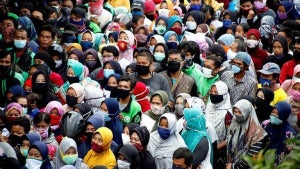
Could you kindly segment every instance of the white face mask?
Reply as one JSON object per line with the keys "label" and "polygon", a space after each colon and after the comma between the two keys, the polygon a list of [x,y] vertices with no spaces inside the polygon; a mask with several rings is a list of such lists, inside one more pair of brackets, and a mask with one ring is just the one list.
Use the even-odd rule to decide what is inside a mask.
{"label": "white face mask", "polygon": [[189,30],[195,30],[197,27],[197,25],[195,21],[188,21],[187,20],[186,25]]}
{"label": "white face mask", "polygon": [[259,43],[259,41],[257,40],[247,39],[246,42],[248,47],[251,48],[255,48]]}
{"label": "white face mask", "polygon": [[26,168],[31,169],[40,169],[41,166],[43,162],[44,161],[32,158],[27,158],[26,161],[26,165],[25,163]]}
{"label": "white face mask", "polygon": [[126,144],[130,144],[130,136],[124,133],[122,133],[121,138],[122,136],[122,141],[124,145]]}
{"label": "white face mask", "polygon": [[117,164],[119,169],[130,169],[130,163],[126,162],[122,160],[117,160]]}
{"label": "white face mask", "polygon": [[151,104],[151,109],[153,113],[153,114],[157,115],[161,115],[162,114],[165,112],[165,107],[160,107],[156,105]]}
{"label": "white face mask", "polygon": [[169,10],[167,9],[160,9],[159,8],[158,13],[160,17],[162,16],[166,17],[169,17]]}
{"label": "white face mask", "polygon": [[55,63],[56,64],[55,68],[59,68],[62,64],[62,60],[56,60]]}
{"label": "white face mask", "polygon": [[230,49],[228,49],[227,54],[227,60],[232,60],[234,57],[235,59],[236,53],[234,52]]}
{"label": "white face mask", "polygon": [[212,71],[214,70],[204,67],[202,68],[203,76],[207,78],[211,78],[215,76],[212,75]]}

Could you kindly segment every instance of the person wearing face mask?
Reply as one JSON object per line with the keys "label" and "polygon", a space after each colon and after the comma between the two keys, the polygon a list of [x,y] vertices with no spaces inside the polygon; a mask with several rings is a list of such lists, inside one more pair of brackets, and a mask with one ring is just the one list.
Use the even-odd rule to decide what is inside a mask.
{"label": "person wearing face mask", "polygon": [[291,114],[288,119],[289,124],[295,126],[297,122],[297,116],[299,113],[300,107],[298,103],[300,102],[300,94],[299,90],[300,85],[300,81],[298,80],[293,82],[292,87],[288,94],[289,98],[288,97],[288,101],[291,106]]}
{"label": "person wearing face mask", "polygon": [[184,20],[183,18],[183,23],[185,24],[187,28],[186,31],[193,33],[196,33],[197,26],[202,23],[204,22],[205,18],[204,19],[204,14],[202,12],[198,11],[192,11],[187,14],[186,13]]}
{"label": "person wearing face mask", "polygon": [[57,73],[61,76],[64,81],[64,83],[67,79],[66,71],[67,67],[67,61],[65,52],[61,46],[57,44],[53,44],[48,48],[48,52],[51,58],[55,63],[55,68],[51,69],[53,70],[53,72]]}
{"label": "person wearing face mask", "polygon": [[280,69],[278,65],[274,63],[270,62],[264,65],[261,70],[259,70],[257,71],[261,73],[259,81],[262,88],[263,87],[267,87],[271,89],[274,93],[274,98],[270,105],[274,106],[277,102],[281,101],[285,101],[287,100],[287,96],[286,92],[282,89],[278,83],[280,71]]}
{"label": "person wearing face mask", "polygon": [[52,168],[59,169],[66,165],[71,165],[75,167],[77,169],[88,169],[88,166],[84,163],[83,163],[82,159],[78,157],[78,151],[76,143],[73,139],[66,137],[61,141],[60,145],[57,150],[56,157],[54,161],[54,167]]}
{"label": "person wearing face mask", "polygon": [[300,17],[298,13],[295,8],[295,4],[294,6],[293,2],[285,1],[281,1],[277,9],[276,25],[277,24],[288,24],[284,22],[288,20],[290,20],[296,22],[297,19],[298,21]]}
{"label": "person wearing face mask", "polygon": [[300,63],[300,39],[296,39],[295,41],[293,55],[291,60],[290,61],[286,61],[283,65],[281,69],[279,80],[279,82],[283,85],[284,82],[285,84],[285,81],[289,81],[294,78],[297,72],[298,72],[299,68],[297,68],[297,71],[295,71],[298,66]]}
{"label": "person wearing face mask", "polygon": [[172,162],[173,153],[180,147],[186,147],[186,145],[184,141],[180,135],[177,131],[176,118],[174,114],[172,113],[165,113],[160,117],[158,125],[158,130],[151,133],[150,136],[149,142],[147,146],[147,149],[154,158],[155,160],[156,167],[160,169],[161,168],[172,168],[173,163]]}
{"label": "person wearing face mask", "polygon": [[133,146],[129,144],[130,145],[123,145],[118,152],[118,156],[117,165],[116,169],[140,169],[141,167],[141,162],[139,158],[137,149]]}
{"label": "person wearing face mask", "polygon": [[267,6],[266,5],[266,0],[255,0],[253,4],[254,4],[254,8],[257,14],[260,18],[263,18],[265,16],[270,16],[274,18],[275,20],[276,16],[276,15],[274,11]]}
{"label": "person wearing face mask", "polygon": [[177,16],[171,16],[168,21],[168,30],[173,31],[177,34],[178,38],[179,43],[182,39],[183,34],[182,25],[183,25],[181,17]]}
{"label": "person wearing face mask", "polygon": [[85,91],[84,103],[85,103],[92,107],[91,108],[93,113],[96,114],[100,113],[100,111],[99,106],[104,99],[105,99],[103,90],[99,88],[97,88],[93,86],[89,86],[89,87],[84,89]]}
{"label": "person wearing face mask", "polygon": [[281,86],[281,87],[286,93],[290,93],[288,92],[292,89],[292,85],[296,82],[300,80],[300,65],[296,65],[294,68],[293,75],[291,79],[288,79],[283,82]]}
{"label": "person wearing face mask", "polygon": [[133,33],[134,33],[135,38],[137,41],[137,47],[146,47],[147,45],[147,36],[149,35],[149,31],[148,28],[143,25],[140,25],[135,28]]}
{"label": "person wearing face mask", "polygon": [[32,74],[32,92],[41,95],[42,98],[38,104],[37,104],[39,109],[45,108],[46,106],[50,101],[59,100],[57,96],[54,94],[54,90],[52,85],[49,83],[49,79],[47,74],[43,71],[42,70],[38,70]]}
{"label": "person wearing face mask", "polygon": [[61,119],[64,113],[63,105],[60,102],[56,101],[50,101],[46,106],[44,111],[50,115],[50,127],[55,136],[56,140],[60,143],[60,142],[62,138],[62,134],[61,129],[59,125],[60,125]]}
{"label": "person wearing face mask", "polygon": [[[87,20],[91,20],[96,21],[94,22],[98,24],[101,29],[104,29],[105,25],[107,25],[111,20],[112,22],[113,14],[106,9],[108,8],[104,8],[105,4],[104,4],[103,0],[92,0],[94,1],[89,1],[88,6],[89,4],[87,15],[86,13],[86,18]],[[115,3],[117,3],[116,1]]]}
{"label": "person wearing face mask", "polygon": [[277,150],[276,151],[275,158],[275,165],[279,164],[283,158],[285,156],[290,153],[290,147],[289,143],[286,143],[286,140],[293,138],[295,138],[297,134],[295,130],[291,127],[287,120],[291,113],[291,107],[288,102],[282,101],[277,103],[271,113],[270,118],[270,119],[263,122],[262,126],[266,131],[268,133],[267,138],[270,140],[266,150],[273,149]]}
{"label": "person wearing face mask", "polygon": [[146,126],[150,132],[155,131],[156,131],[159,118],[161,117],[161,115],[169,111],[168,102],[168,97],[166,92],[161,90],[157,90],[153,95],[151,95],[150,99],[151,109],[147,112],[144,114],[142,114],[142,117],[141,126]]}
{"label": "person wearing face mask", "polygon": [[150,68],[153,62],[153,56],[150,51],[146,49],[142,49],[137,55],[136,68],[136,73],[129,75],[134,78],[138,81],[143,82],[148,88],[150,92],[149,94],[152,95],[155,91],[159,90],[163,90],[167,92],[170,105],[173,100],[174,100],[167,80],[162,75],[157,73],[151,72]]}
{"label": "person wearing face mask", "polygon": [[269,56],[268,56],[264,63],[272,62],[277,64],[281,69],[285,63],[293,59],[293,56],[288,53],[288,44],[287,40],[284,36],[278,35],[276,35],[273,40],[272,46],[273,48],[273,54]]}
{"label": "person wearing face mask", "polygon": [[27,78],[26,75],[29,70],[29,68],[32,64],[33,66],[33,59],[35,54],[27,45],[30,39],[29,40],[29,35],[26,29],[18,28],[14,33],[14,46],[12,52],[13,55],[15,59],[14,62],[22,71],[22,73],[25,79]]}
{"label": "person wearing face mask", "polygon": [[94,166],[101,165],[105,166],[109,169],[113,169],[116,165],[116,160],[114,155],[111,149],[110,148],[112,142],[113,136],[113,134],[111,130],[105,127],[99,127],[94,133],[92,137],[92,143],[91,148],[84,158],[84,162],[88,165],[89,168],[93,168]]}
{"label": "person wearing face mask", "polygon": [[[50,7],[54,8],[54,12],[55,12],[57,17],[55,19],[49,20],[55,23],[55,25],[58,29],[59,30],[65,26],[69,21],[67,17],[68,16],[63,15],[62,10],[62,6],[61,1],[55,0],[52,0],[48,1],[48,7]],[[53,10],[50,10],[48,13],[49,17],[54,13],[51,13],[49,12]]]}
{"label": "person wearing face mask", "polygon": [[84,53],[85,62],[85,66],[87,66],[89,70],[89,72],[93,72],[96,69],[100,67],[101,67],[101,63],[99,59],[97,51],[93,49],[87,49]]}
{"label": "person wearing face mask", "polygon": [[273,101],[274,97],[274,92],[270,89],[268,87],[265,87],[258,89],[257,92],[255,99],[255,103],[256,109],[255,109],[259,122],[261,123],[266,120],[270,118],[269,117],[273,108],[274,107],[269,104]]}
{"label": "person wearing face mask", "polygon": [[235,104],[242,96],[247,95],[248,95],[254,99],[257,87],[257,80],[252,76],[250,74],[247,70],[249,69],[249,65],[252,63],[251,58],[248,53],[244,52],[238,52],[234,59],[230,62],[232,66],[232,70],[231,71],[227,71],[222,74],[220,79],[225,83],[227,84],[231,98],[231,104]]}
{"label": "person wearing face mask", "polygon": [[34,132],[31,132],[27,134],[23,136],[22,135],[21,142],[22,144],[20,146],[20,153],[23,157],[23,161],[20,159],[19,158],[20,163],[22,166],[25,165],[26,158],[28,155],[28,151],[30,146],[36,141],[41,141],[40,135]]}
{"label": "person wearing face mask", "polygon": [[164,39],[166,43],[166,45],[168,49],[168,50],[177,49],[178,47],[179,42],[178,39],[178,35],[173,31],[167,31],[164,36]]}
{"label": "person wearing face mask", "polygon": [[145,126],[140,126],[138,127],[137,127],[130,132],[130,143],[137,149],[139,158],[141,162],[140,167],[144,169],[156,169],[155,160],[147,149],[147,146],[149,142],[150,134],[148,130]]}
{"label": "person wearing face mask", "polygon": [[155,21],[155,27],[153,29],[154,34],[158,34],[163,36],[166,33],[167,29],[168,18],[169,17],[162,16],[158,17]]}
{"label": "person wearing face mask", "polygon": [[91,144],[93,133],[97,129],[104,126],[105,125],[103,116],[102,116],[99,114],[95,114],[91,116],[86,120],[86,122],[84,132],[82,136],[80,138],[81,141],[78,146],[78,157],[80,158],[84,158],[84,157],[91,148]]}
{"label": "person wearing face mask", "polygon": [[230,126],[228,130],[227,143],[227,147],[228,151],[227,155],[228,159],[227,162],[226,169],[237,168],[247,168],[249,167],[245,160],[241,158],[243,155],[256,156],[262,147],[264,139],[267,135],[266,131],[262,128],[257,118],[254,107],[252,105],[248,100],[240,99],[233,107],[233,118]]}
{"label": "person wearing face mask", "polygon": [[35,141],[30,147],[28,151],[28,155],[26,159],[26,162],[24,166],[25,169],[39,168],[42,169],[52,169],[52,168],[49,157],[49,152],[46,143],[45,143],[41,141]]}
{"label": "person wearing face mask", "polygon": [[189,94],[185,93],[180,93],[180,94],[176,96],[175,100],[174,113],[175,114],[178,121],[177,120],[178,127],[179,125],[178,131],[180,131],[183,129],[179,126],[183,124],[184,120],[182,117],[183,117],[184,104],[184,100],[189,99],[187,98],[191,98],[191,96]]}
{"label": "person wearing face mask", "polygon": [[119,95],[118,98],[119,104],[119,108],[121,112],[118,116],[120,120],[121,120],[123,124],[134,123],[135,123],[139,124],[141,120],[141,107],[138,103],[132,96],[133,90],[136,83],[135,79],[132,78],[126,75],[123,75],[120,79],[118,85],[118,91]]}
{"label": "person wearing face mask", "polygon": [[68,88],[66,94],[66,103],[67,104],[63,105],[64,111],[65,112],[71,111],[76,104],[83,102],[85,96],[85,92],[84,88],[81,84],[77,83],[72,83]]}
{"label": "person wearing face mask", "polygon": [[120,52],[119,56],[119,60],[126,59],[130,62],[134,61],[133,60],[133,48],[132,48],[134,44],[134,36],[132,32],[127,30],[124,30],[119,33],[118,43],[117,44]]}
{"label": "person wearing face mask", "polygon": [[256,29],[260,26],[260,22],[261,18],[257,15],[255,10],[254,7],[253,1],[249,0],[241,0],[240,3],[240,8],[238,13],[237,14],[237,23],[239,24],[243,23],[247,23],[251,28],[256,28]]}
{"label": "person wearing face mask", "polygon": [[7,127],[10,128],[13,122],[18,118],[23,116],[22,111],[22,106],[20,104],[13,102],[9,104],[5,107],[4,111],[5,113],[4,115]]}
{"label": "person wearing face mask", "polygon": [[167,71],[162,73],[162,74],[168,81],[168,83],[171,89],[172,94],[174,98],[181,93],[188,93],[194,96],[198,95],[197,94],[197,90],[195,82],[193,78],[185,74],[181,71],[182,64],[184,59],[184,55],[179,50],[175,49],[169,51],[169,54],[167,60]]}
{"label": "person wearing face mask", "polygon": [[219,76],[218,73],[220,70],[222,63],[221,59],[220,58],[213,55],[206,57],[206,58],[204,62],[204,66],[202,69],[202,74],[200,74],[200,76],[199,80],[201,83],[202,84],[200,88],[198,88],[198,91],[200,98],[201,96],[206,103],[208,99],[208,93],[211,87],[215,82],[219,80]]}
{"label": "person wearing face mask", "polygon": [[195,166],[199,166],[203,169],[212,169],[212,145],[211,140],[209,136],[206,131],[206,120],[204,114],[199,109],[195,108],[187,108],[185,109],[184,110],[185,128],[183,131],[181,135],[190,151],[193,152],[195,158],[193,164]]}
{"label": "person wearing face mask", "polygon": [[225,144],[226,137],[225,116],[227,113],[232,111],[231,108],[230,97],[227,85],[224,82],[220,81],[216,81],[212,86],[209,92],[209,99],[205,110],[205,114],[207,121],[211,122],[211,123],[215,129],[219,139],[218,140],[218,150],[220,150],[226,148],[226,142]]}

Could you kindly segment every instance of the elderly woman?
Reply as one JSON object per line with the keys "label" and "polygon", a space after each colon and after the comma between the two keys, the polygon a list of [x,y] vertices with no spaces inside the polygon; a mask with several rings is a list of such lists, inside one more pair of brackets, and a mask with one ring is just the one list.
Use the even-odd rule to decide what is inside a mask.
{"label": "elderly woman", "polygon": [[176,119],[175,115],[171,113],[165,113],[160,117],[158,125],[158,130],[151,133],[149,143],[147,147],[147,148],[155,160],[156,167],[160,169],[163,168],[172,168],[172,160],[173,154],[176,149],[180,147],[186,147],[186,145],[183,140],[181,136],[177,133]]}

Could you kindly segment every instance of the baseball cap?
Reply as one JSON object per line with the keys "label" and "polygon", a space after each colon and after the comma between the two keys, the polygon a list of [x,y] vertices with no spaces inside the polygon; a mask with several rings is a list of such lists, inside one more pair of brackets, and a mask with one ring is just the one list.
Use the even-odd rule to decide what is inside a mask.
{"label": "baseball cap", "polygon": [[144,5],[143,1],[135,1],[132,3],[132,7],[131,10],[133,11],[134,10],[138,10],[143,11],[144,9]]}
{"label": "baseball cap", "polygon": [[251,62],[251,58],[247,52],[238,52],[235,57],[234,59],[237,59],[242,61],[249,66]]}
{"label": "baseball cap", "polygon": [[277,64],[270,62],[269,62],[264,65],[263,66],[261,70],[259,70],[257,71],[263,73],[261,74],[271,75],[275,73],[280,74],[280,68]]}
{"label": "baseball cap", "polygon": [[58,56],[63,57],[63,51],[64,53],[62,46],[57,44],[53,44],[49,47],[48,52],[50,55],[51,56],[57,55]]}

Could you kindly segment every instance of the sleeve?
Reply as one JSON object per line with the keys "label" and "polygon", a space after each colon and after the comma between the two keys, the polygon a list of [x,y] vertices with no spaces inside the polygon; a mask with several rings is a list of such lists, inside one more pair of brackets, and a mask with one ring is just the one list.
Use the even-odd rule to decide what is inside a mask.
{"label": "sleeve", "polygon": [[250,97],[255,98],[257,89],[257,82],[253,82],[252,86],[250,87],[251,91],[249,92],[249,96],[252,96]]}
{"label": "sleeve", "polygon": [[207,138],[208,137],[203,137],[199,143],[197,145],[193,153],[193,157],[194,157],[193,161],[193,165],[197,165],[201,164],[201,163],[206,157],[209,152],[208,153],[209,149],[209,142]]}
{"label": "sleeve", "polygon": [[174,101],[174,100],[173,96],[171,92],[170,85],[169,85],[167,80],[162,76],[161,75],[162,90],[166,91],[168,95],[168,100],[175,102]]}
{"label": "sleeve", "polygon": [[284,84],[283,83],[287,78],[287,70],[288,66],[286,62],[282,67],[280,73],[279,80],[280,84]]}

